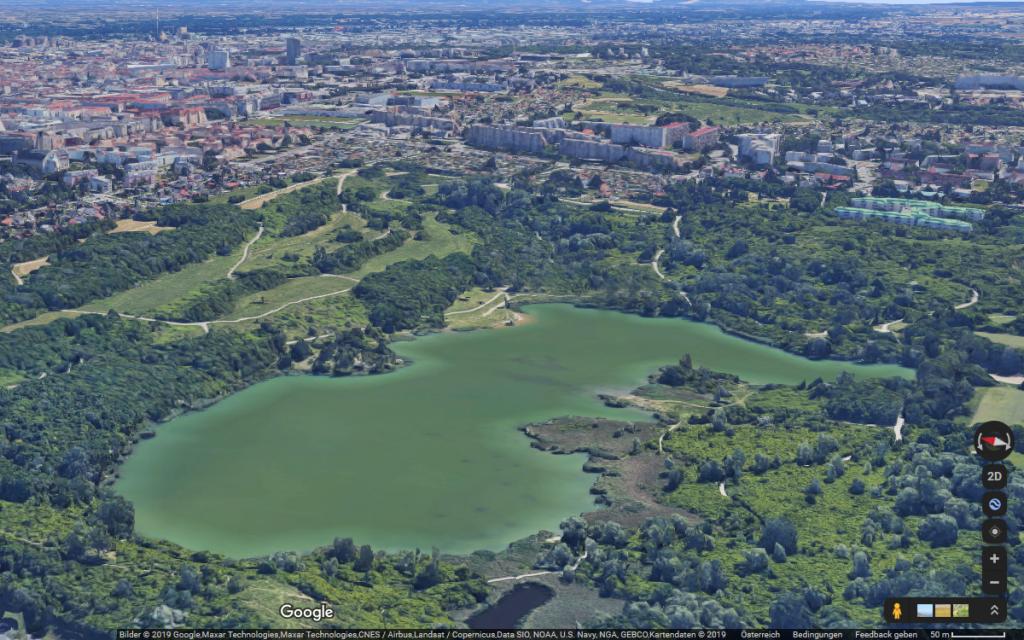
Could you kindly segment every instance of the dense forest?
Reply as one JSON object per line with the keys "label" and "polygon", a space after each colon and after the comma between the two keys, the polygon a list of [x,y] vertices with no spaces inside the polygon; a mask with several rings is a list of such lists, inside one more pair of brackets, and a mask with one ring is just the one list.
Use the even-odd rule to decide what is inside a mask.
{"label": "dense forest", "polygon": [[167,272],[176,271],[189,264],[200,262],[216,254],[226,255],[242,242],[248,233],[255,230],[256,220],[239,214],[239,209],[230,205],[196,205],[191,204],[166,207],[145,217],[156,220],[160,226],[170,226],[176,229],[153,235],[146,232],[89,235],[81,242],[73,242],[50,256],[49,266],[36,272],[22,285],[9,284],[0,304],[0,318],[9,323],[35,316],[43,311],[72,308],[129,288]]}
{"label": "dense forest", "polygon": [[[814,201],[806,212],[779,206],[747,203],[747,192],[727,183],[680,184],[670,187],[657,203],[669,207],[664,215],[632,219],[559,203],[557,190],[544,197],[517,190],[506,193],[485,181],[451,181],[440,188],[436,199],[454,210],[440,219],[476,233],[484,242],[473,250],[480,280],[490,285],[594,295],[599,304],[650,315],[685,316],[713,322],[730,331],[813,358],[836,358],[870,362],[897,362],[914,368],[926,357],[935,357],[942,339],[971,341],[972,361],[991,372],[1008,375],[1022,371],[1022,351],[970,334],[970,329],[985,326],[988,310],[1020,315],[1024,291],[1018,281],[1005,278],[1007,250],[1024,239],[1021,217],[993,211],[983,231],[970,240],[948,239],[933,231],[850,223],[822,214]],[[659,263],[668,280],[659,282],[653,272],[622,263],[620,255],[644,265],[661,246],[665,249]],[[874,329],[877,324],[899,319],[916,324],[903,341]],[[976,289],[984,305],[955,309]],[[667,223],[680,214],[681,238],[674,238]]]}
{"label": "dense forest", "polygon": [[[393,619],[412,625],[445,618],[444,610],[473,604],[482,598],[482,585],[463,570],[428,554],[383,554],[345,539],[309,555],[282,553],[257,561],[230,561],[204,552],[188,553],[178,547],[134,537],[132,506],[105,488],[105,480],[149,424],[272,375],[311,355],[304,341],[289,347],[281,333],[267,325],[252,334],[223,330],[162,345],[150,325],[102,316],[89,316],[26,329],[0,337],[0,367],[26,374],[47,373],[0,392],[0,410],[4,416],[0,454],[0,609],[23,613],[28,630],[39,635],[48,625],[82,637],[106,637],[107,630],[133,623],[160,627],[186,619],[196,626],[274,624],[274,619],[248,607],[246,590],[260,582],[349,605],[339,610],[338,625],[378,625],[380,606],[391,608]],[[350,330],[317,345],[316,370],[341,375],[352,373],[355,359],[365,371],[389,366],[391,357],[379,332]],[[108,563],[111,556],[133,559],[127,570]],[[170,564],[174,568],[154,572],[152,567]],[[369,585],[353,593],[355,584]]]}
{"label": "dense forest", "polygon": [[284,283],[288,277],[296,274],[294,269],[288,271],[277,268],[264,268],[240,273],[234,278],[224,278],[205,284],[198,291],[167,307],[156,312],[156,317],[169,320],[191,322],[211,320],[224,315],[233,310],[240,299],[246,295],[271,289]]}
{"label": "dense forest", "polygon": [[[393,332],[444,327],[444,310],[471,287],[568,296],[577,302],[646,315],[693,318],[813,358],[902,363],[917,370],[914,380],[862,380],[846,375],[793,387],[750,387],[736,377],[710,371],[675,353],[638,393],[653,402],[684,399],[658,418],[679,428],[623,449],[622,460],[655,460],[650,500],[662,510],[642,520],[570,519],[562,527],[561,542],[537,557],[537,567],[561,570],[588,556],[561,578],[624,604],[606,623],[611,626],[854,626],[865,622],[885,595],[921,592],[963,593],[976,579],[965,558],[976,540],[978,477],[965,451],[975,390],[994,384],[988,373],[1015,374],[1024,370],[1024,353],[973,333],[990,325],[992,312],[1024,316],[1020,279],[1007,278],[1006,252],[1024,240],[1020,216],[996,210],[970,239],[949,238],[932,231],[857,224],[827,215],[816,196],[780,185],[710,182],[672,186],[655,201],[667,211],[626,215],[609,205],[580,206],[558,199],[585,187],[556,171],[538,185],[520,178],[506,191],[487,179],[447,180],[430,196],[407,183],[405,195],[444,224],[478,239],[471,252],[397,262],[363,277],[351,292],[371,323],[289,341],[273,323],[194,336],[164,334],[159,326],[95,314],[0,334],[0,368],[19,381],[0,390],[0,608],[24,613],[30,631],[52,626],[87,638],[126,624],[248,626],[275,622],[247,605],[254,589],[286,589],[345,608],[339,626],[453,624],[453,610],[475,606],[488,595],[481,578],[461,562],[419,552],[387,554],[345,539],[312,553],[237,561],[136,536],[132,508],[106,487],[120,460],[160,421],[279,373],[299,370],[337,376],[390,371],[395,361],[386,343]],[[237,247],[262,223],[276,236],[326,223],[304,207],[329,216],[342,204],[327,180],[249,216],[228,205],[178,205],[146,215],[173,230],[156,234],[87,234],[50,252],[52,263],[5,296],[9,320],[84,303]],[[400,230],[382,212],[380,236],[345,235],[342,246],[291,265],[255,269],[215,280],[159,315],[193,322],[224,316],[245,296],[275,288],[293,275],[349,272],[404,245],[416,216],[399,215]],[[595,493],[615,507],[614,473],[602,474]],[[837,531],[815,535],[824,508],[837,518]],[[901,412],[908,422],[900,442],[892,442],[890,426]],[[899,336],[876,331],[877,323],[907,322]],[[1017,532],[1024,514],[1015,506],[1008,517]],[[1017,588],[1010,595],[1019,618],[1024,596]],[[958,309],[974,289],[979,304]],[[660,248],[660,277],[650,266]],[[680,215],[680,238],[671,230]]]}
{"label": "dense forest", "polygon": [[338,179],[330,178],[279,196],[263,204],[258,211],[266,229],[274,235],[285,237],[301,235],[318,228],[327,223],[331,216],[342,208],[342,203],[336,194]]}
{"label": "dense forest", "polygon": [[38,233],[22,238],[13,238],[0,243],[0,262],[11,264],[34,260],[51,254],[60,252],[72,246],[79,241],[97,233],[108,231],[114,227],[115,223],[107,219],[102,219],[61,227],[51,232]]}
{"label": "dense forest", "polygon": [[471,259],[463,254],[453,254],[441,259],[432,257],[424,260],[398,263],[387,268],[384,272],[372,274],[361,281],[354,290],[354,294],[367,306],[372,323],[387,332],[391,332],[415,328],[421,326],[444,327],[443,311],[454,302],[457,297],[474,283],[475,267]]}
{"label": "dense forest", "polygon": [[329,252],[322,247],[317,247],[311,261],[313,266],[322,273],[344,273],[356,270],[363,266],[368,259],[395,249],[403,244],[410,236],[407,232],[400,230],[395,230],[383,234],[375,238],[356,241]]}
{"label": "dense forest", "polygon": [[[977,503],[982,492],[978,463],[965,453],[972,433],[963,420],[972,392],[969,384],[954,392],[948,385],[969,375],[961,355],[951,350],[920,368],[916,380],[859,380],[845,373],[833,381],[818,380],[796,386],[770,385],[752,389],[733,377],[705,370],[686,355],[637,392],[652,400],[684,397],[710,406],[677,405],[670,416],[682,424],[658,445],[637,441],[610,457],[589,421],[579,422],[578,445],[591,453],[590,470],[600,474],[596,489],[612,515],[568,519],[561,524],[560,544],[537,551],[536,568],[563,570],[556,594],[567,584],[588,585],[604,597],[625,600],[622,611],[605,619],[608,627],[675,628],[701,627],[848,628],[877,623],[879,607],[885,597],[920,594],[972,594],[979,580],[976,558],[981,545],[977,530],[984,517]],[[657,504],[670,505],[676,510],[631,520],[633,511],[645,511],[631,484],[639,469],[657,470],[657,484],[646,489]],[[912,436],[899,442],[882,436],[903,405]],[[1024,618],[1024,594],[1017,588],[1010,590],[1011,618]],[[1024,509],[1014,507],[1007,516],[1014,531],[1024,522]],[[1011,495],[1024,495],[1024,483],[1016,478],[1009,488]],[[1022,578],[1020,559],[1013,559],[1011,575]]]}

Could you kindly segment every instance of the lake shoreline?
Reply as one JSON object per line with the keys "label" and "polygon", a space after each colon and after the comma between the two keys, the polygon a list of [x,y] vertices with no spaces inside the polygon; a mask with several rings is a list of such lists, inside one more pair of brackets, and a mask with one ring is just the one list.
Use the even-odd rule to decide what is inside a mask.
{"label": "lake shoreline", "polygon": [[601,310],[608,310],[635,316],[642,317],[677,319],[695,323],[713,326],[719,329],[723,334],[735,337],[756,344],[772,348],[814,362],[835,362],[852,364],[856,366],[893,365],[912,370],[915,368],[904,365],[897,361],[881,361],[874,363],[866,363],[856,359],[835,357],[831,354],[825,358],[815,358],[780,346],[773,340],[744,332],[727,326],[711,315],[702,320],[687,315],[671,316],[644,316],[633,310],[624,309],[620,307],[602,306],[581,300],[577,301],[566,301],[529,303],[525,306],[536,304],[570,304],[579,308]]}
{"label": "lake shoreline", "polygon": [[[536,303],[537,308],[544,308],[544,313],[554,317],[572,317],[574,322],[578,320],[586,320],[586,326],[600,318],[602,322],[611,323],[615,326],[625,323],[623,326],[635,327],[631,331],[641,331],[641,334],[647,333],[649,328],[660,327],[659,331],[674,335],[681,339],[702,341],[698,336],[702,334],[709,337],[715,335],[707,333],[712,323],[703,323],[690,320],[682,323],[673,322],[677,318],[649,319],[615,310],[589,308],[565,304],[557,305],[552,305]],[[163,426],[177,418],[195,416],[219,406],[223,402],[260,383],[273,381],[278,379],[291,378],[299,380],[332,380],[332,376],[312,375],[305,373],[280,373],[267,376],[238,387],[230,392],[211,399],[193,402],[186,406],[181,406],[165,419],[159,422],[150,424],[154,427],[154,435],[165,430],[155,428]],[[648,346],[650,353],[657,354],[649,367],[645,366],[642,376],[636,374],[635,384],[622,387],[604,385],[603,388],[621,389],[635,389],[637,384],[643,384],[649,375],[656,372],[657,368],[669,364],[678,358],[682,352],[676,353],[670,345],[665,345],[660,342],[655,342]],[[465,336],[458,338],[458,342],[453,344],[463,345],[462,340],[470,340],[471,336],[476,336],[470,341],[476,345],[481,340],[488,342],[487,336],[493,335],[516,336],[524,338],[530,335],[536,336],[536,331],[529,334],[519,334],[519,332],[483,332],[471,331],[465,332]],[[585,419],[591,420],[594,418],[582,418],[578,417],[591,415],[600,417],[605,410],[594,407],[581,413],[574,411],[561,414],[561,417],[547,417],[546,421],[567,421]],[[759,352],[777,359],[796,358],[791,362],[794,364],[801,360],[813,368],[813,361],[762,344],[760,347],[768,351]],[[116,484],[122,477],[122,471],[129,457],[137,454],[137,446],[140,441],[136,441],[128,455],[123,456],[113,474],[104,479],[104,483],[109,484]],[[411,356],[400,349],[396,349],[396,355],[401,358],[401,363],[392,369],[382,373],[397,373],[408,370],[412,364],[417,364],[417,356]],[[438,340],[453,340],[452,335],[459,332],[433,332],[415,337],[426,338],[428,343]],[[578,466],[574,465],[573,473],[578,474],[583,470],[583,477],[592,470],[586,468],[595,464],[594,456],[591,451],[587,456],[587,460]],[[516,430],[531,436],[529,428],[538,422],[524,415],[522,421],[516,423]],[[591,403],[600,399],[600,394],[595,391],[596,386],[588,385],[584,401]],[[411,342],[400,338],[392,344],[417,345],[416,352],[422,352],[422,340],[417,340],[413,337]],[[594,490],[595,480],[586,478],[587,493],[600,499],[600,493]],[[349,380],[366,380],[377,376],[365,374],[359,374],[345,377]],[[593,512],[593,502],[589,502],[586,507],[574,512],[578,514],[585,514]],[[310,547],[302,547],[305,552],[329,543],[329,538],[324,538],[321,542]],[[745,353],[747,349],[738,342],[729,347],[739,353]],[[578,333],[578,329],[584,325],[579,325],[568,329],[571,335]],[[726,333],[716,326],[714,331],[719,332],[722,337],[731,337]],[[610,313],[614,315],[591,315],[576,316],[580,313],[587,314],[599,314]],[[179,538],[176,543],[185,546],[191,546]],[[168,539],[167,536],[149,534],[151,537]],[[533,438],[530,443],[533,448],[540,448],[535,445],[537,439]],[[461,346],[473,352],[473,344]],[[650,410],[641,410],[642,415],[650,416]],[[501,545],[505,546],[509,543],[507,538],[502,540]],[[649,320],[660,323],[655,325],[648,325]],[[690,331],[677,331],[685,327],[689,327]],[[556,357],[552,356],[555,363],[562,362]],[[459,552],[451,555],[462,556],[466,555]],[[757,344],[742,340],[743,344]],[[475,455],[479,456],[481,452],[475,450]],[[260,557],[266,554],[258,554],[252,557]],[[572,451],[556,452],[557,453],[572,453]],[[723,338],[713,339],[717,343]],[[552,308],[558,306],[564,307],[564,309]],[[430,375],[429,370],[425,370],[425,374]],[[554,395],[561,397],[560,391]],[[575,391],[572,397],[576,396],[579,392]],[[584,451],[575,450],[580,453],[588,453]],[[701,330],[701,326],[709,327]],[[433,366],[428,362],[425,366]],[[319,383],[313,386],[323,386]],[[624,417],[624,414],[614,414]],[[385,549],[390,545],[384,544]],[[246,555],[238,557],[251,557]],[[730,338],[735,340],[735,335]],[[528,315],[531,310],[527,309]],[[708,368],[713,368],[713,364]]]}

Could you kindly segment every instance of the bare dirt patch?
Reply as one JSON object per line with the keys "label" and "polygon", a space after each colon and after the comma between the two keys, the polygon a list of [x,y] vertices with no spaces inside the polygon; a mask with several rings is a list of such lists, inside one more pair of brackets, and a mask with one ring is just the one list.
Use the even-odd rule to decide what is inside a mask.
{"label": "bare dirt patch", "polygon": [[43,257],[35,260],[15,264],[12,268],[12,271],[17,277],[22,278],[39,269],[49,264],[47,255]]}
{"label": "bare dirt patch", "polygon": [[665,87],[673,89],[680,92],[716,97],[725,97],[729,92],[728,88],[705,84],[686,84],[675,81],[664,82]]}
{"label": "bare dirt patch", "polygon": [[164,231],[173,230],[173,227],[158,227],[156,221],[140,221],[132,219],[117,220],[116,227],[109,232],[112,233],[137,232],[146,232],[154,235]]}

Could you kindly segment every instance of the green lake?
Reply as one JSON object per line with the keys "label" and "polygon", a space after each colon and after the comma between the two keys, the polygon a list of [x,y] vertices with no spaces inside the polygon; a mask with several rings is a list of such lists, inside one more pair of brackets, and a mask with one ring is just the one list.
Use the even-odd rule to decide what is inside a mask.
{"label": "green lake", "polygon": [[606,408],[596,395],[603,391],[627,391],[643,383],[648,374],[690,352],[696,364],[737,374],[751,383],[795,383],[820,377],[831,379],[844,369],[863,377],[908,376],[913,372],[893,365],[858,366],[834,361],[812,361],[722,333],[715,326],[676,319],[660,319],[553,304],[527,307],[531,322],[509,329],[437,334],[393,344],[395,351],[414,364],[385,375],[344,378],[286,376],[260,383],[202,410],[181,416],[157,428],[157,438],[141,442],[121,467],[116,489],[134,504],[138,533],[238,558],[285,550],[307,551],[342,536],[386,550],[436,547],[453,554],[501,547],[542,529],[555,530],[563,518],[595,508],[588,490],[595,477],[582,472],[583,455],[559,456],[534,450],[517,426],[564,415],[643,419],[638,410]]}

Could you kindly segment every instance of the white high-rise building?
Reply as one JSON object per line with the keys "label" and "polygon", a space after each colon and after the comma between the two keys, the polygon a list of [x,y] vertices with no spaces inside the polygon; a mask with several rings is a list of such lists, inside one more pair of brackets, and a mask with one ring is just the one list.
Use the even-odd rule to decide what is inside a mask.
{"label": "white high-rise building", "polygon": [[230,68],[231,64],[230,59],[230,54],[227,50],[219,49],[213,49],[208,56],[208,67],[212,70],[224,70]]}
{"label": "white high-rise building", "polygon": [[779,151],[781,143],[781,135],[775,133],[769,134],[750,133],[737,135],[739,156],[748,158],[756,164],[761,165],[769,165],[773,163],[776,155]]}
{"label": "white high-rise building", "polygon": [[290,37],[286,39],[286,63],[293,66],[297,64],[301,56],[302,50],[302,44],[300,39],[295,37]]}

